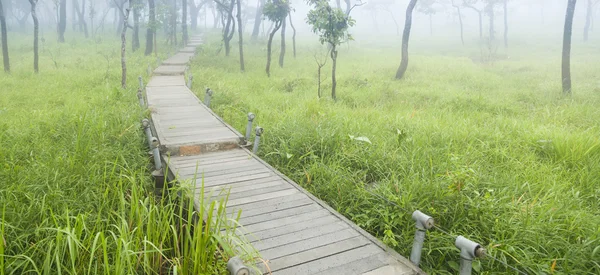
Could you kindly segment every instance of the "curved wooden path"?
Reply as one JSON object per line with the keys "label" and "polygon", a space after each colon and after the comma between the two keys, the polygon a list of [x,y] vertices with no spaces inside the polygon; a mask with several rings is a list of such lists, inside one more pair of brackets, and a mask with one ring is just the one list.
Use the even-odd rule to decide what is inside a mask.
{"label": "curved wooden path", "polygon": [[231,213],[242,210],[240,221],[253,245],[260,252],[263,259],[268,260],[268,268],[260,263],[259,267],[266,275],[270,271],[274,274],[424,274],[420,269],[315,197],[252,153],[239,145],[245,141],[240,133],[228,125],[201,102],[185,84],[184,75],[190,59],[194,54],[195,47],[201,45],[202,37],[194,36],[183,50],[166,60],[154,71],[153,76],[145,88],[148,106],[151,111],[152,128],[160,143],[162,159],[168,162],[169,175],[181,180],[204,179],[205,191],[201,192],[199,180],[196,186],[196,206],[201,195],[207,199],[219,199],[220,190],[230,190],[227,210]]}

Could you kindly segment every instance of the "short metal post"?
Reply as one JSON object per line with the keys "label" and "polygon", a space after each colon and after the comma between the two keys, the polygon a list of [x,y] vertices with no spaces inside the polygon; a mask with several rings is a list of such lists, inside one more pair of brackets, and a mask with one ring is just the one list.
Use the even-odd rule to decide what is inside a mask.
{"label": "short metal post", "polygon": [[255,138],[253,149],[253,153],[256,154],[257,154],[259,147],[260,139],[263,132],[264,131],[263,128],[259,127],[256,127],[255,132],[256,137]]}
{"label": "short metal post", "polygon": [[187,86],[190,90],[192,89],[193,75],[189,74],[188,77],[188,81]]}
{"label": "short metal post", "polygon": [[209,109],[210,108],[211,96],[212,98],[213,91],[209,88],[207,88],[206,91],[204,101],[205,107],[206,105]]}
{"label": "short metal post", "polygon": [[245,134],[245,139],[247,144],[250,142],[252,127],[255,116],[254,114],[250,112],[247,116],[248,116],[248,121]]}
{"label": "short metal post", "polygon": [[161,170],[162,168],[162,164],[160,159],[159,144],[158,140],[156,137],[152,137],[153,155],[154,159],[155,169],[157,170]]}
{"label": "short metal post", "polygon": [[153,148],[152,135],[150,127],[150,123],[148,119],[143,119],[142,121],[142,125],[144,129],[146,135],[149,148],[151,149]]}
{"label": "short metal post", "polygon": [[485,256],[486,250],[479,245],[479,244],[467,239],[462,236],[458,236],[455,242],[455,246],[461,250],[460,255],[460,275],[471,275],[472,269],[472,262],[474,258],[480,258]]}
{"label": "short metal post", "polygon": [[139,85],[139,89],[142,90],[143,90],[144,86],[143,85],[143,80],[142,76],[138,76]]}
{"label": "short metal post", "polygon": [[245,266],[241,259],[237,256],[230,258],[228,262],[227,263],[227,269],[230,273],[232,275],[247,275],[251,274],[249,268]]}
{"label": "short metal post", "polygon": [[137,98],[138,96],[139,103],[142,108],[145,107],[145,104],[143,96],[142,91],[141,89],[138,89],[137,94]]}
{"label": "short metal post", "polygon": [[426,231],[434,226],[434,219],[418,210],[417,210],[412,213],[412,218],[415,222],[416,230],[410,257],[410,261],[417,266],[419,266],[423,246],[426,233]]}

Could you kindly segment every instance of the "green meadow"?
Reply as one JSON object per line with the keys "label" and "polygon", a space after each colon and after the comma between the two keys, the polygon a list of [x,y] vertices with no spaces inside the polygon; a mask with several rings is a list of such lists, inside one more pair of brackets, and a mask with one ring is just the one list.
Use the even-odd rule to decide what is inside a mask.
{"label": "green meadow", "polygon": [[430,274],[456,274],[459,263],[459,251],[454,246],[454,236],[462,235],[483,245],[497,262],[488,257],[474,262],[476,274],[516,274],[500,260],[529,274],[600,274],[600,268],[600,111],[600,53],[591,45],[576,44],[572,51],[573,96],[562,96],[560,78],[560,45],[515,40],[509,49],[490,50],[472,43],[465,48],[459,44],[415,40],[411,41],[411,59],[405,79],[398,81],[393,78],[400,60],[399,37],[380,41],[355,41],[341,47],[338,57],[338,99],[335,103],[329,96],[331,59],[323,69],[322,97],[318,99],[316,54],[326,52],[313,37],[298,43],[297,58],[293,57],[289,36],[284,68],[278,67],[279,41],[275,40],[271,78],[264,72],[267,42],[245,40],[246,72],[240,72],[236,47],[228,58],[216,53],[220,47],[219,33],[213,33],[192,65],[196,94],[203,99],[205,86],[215,91],[211,107],[236,129],[245,130],[247,112],[257,114],[256,124],[265,128],[259,155],[350,219],[402,254],[409,256],[415,228],[411,213],[417,209],[434,217],[437,225],[448,233],[432,228],[427,234],[421,267]]}

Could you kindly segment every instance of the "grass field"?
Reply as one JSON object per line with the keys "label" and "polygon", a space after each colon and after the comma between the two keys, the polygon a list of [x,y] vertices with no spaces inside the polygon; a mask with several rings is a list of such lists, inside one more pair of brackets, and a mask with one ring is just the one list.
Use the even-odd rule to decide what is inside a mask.
{"label": "grass field", "polygon": [[[217,232],[228,227],[219,218],[197,230],[192,230],[192,206],[185,200],[154,197],[150,172],[148,150],[141,128],[142,111],[136,97],[138,75],[145,75],[148,64],[154,65],[155,57],[144,57],[142,50],[135,53],[128,50],[128,89],[120,89],[120,40],[116,37],[102,37],[94,40],[81,37],[67,39],[67,43],[61,45],[47,40],[40,45],[40,74],[33,74],[32,38],[10,33],[11,74],[0,74],[0,274],[165,274],[171,272],[178,274],[224,274],[227,259],[244,248],[232,234],[222,235]],[[213,213],[212,208],[223,210],[224,202],[217,202],[200,210]]]}
{"label": "grass field", "polygon": [[[328,99],[330,60],[324,70],[324,97],[317,99],[315,53],[319,46],[299,42],[297,58],[293,58],[289,40],[285,68],[277,67],[278,49],[274,53],[272,76],[268,79],[265,72],[265,42],[248,42],[246,46],[246,72],[240,73],[236,53],[229,57],[214,54],[219,46],[219,37],[215,33],[191,68],[197,83],[195,91],[202,99],[204,85],[214,90],[213,109],[237,129],[245,129],[245,114],[253,111],[257,116],[256,123],[265,128],[260,155],[283,172],[361,226],[404,255],[409,255],[415,227],[409,213],[418,209],[434,217],[438,225],[453,235],[463,235],[484,245],[490,255],[531,274],[600,274],[600,129],[597,124],[600,113],[600,54],[591,46],[576,45],[573,50],[573,97],[562,97],[560,87],[560,49],[540,44],[515,43],[509,50],[510,58],[484,63],[472,61],[482,52],[478,47],[462,48],[456,45],[440,50],[442,44],[413,41],[411,61],[406,79],[399,81],[393,79],[400,57],[398,40],[380,47],[374,42],[356,42],[340,48],[338,70],[338,102]],[[433,274],[456,274],[460,253],[454,246],[454,239],[437,230],[428,231],[421,267]],[[489,258],[473,263],[478,274],[511,274],[512,270]],[[383,196],[399,206],[392,205],[371,194]]]}

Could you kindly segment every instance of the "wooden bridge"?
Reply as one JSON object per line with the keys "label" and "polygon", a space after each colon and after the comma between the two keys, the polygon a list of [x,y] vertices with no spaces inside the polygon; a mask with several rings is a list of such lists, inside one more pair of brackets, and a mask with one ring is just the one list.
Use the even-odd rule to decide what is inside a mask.
{"label": "wooden bridge", "polygon": [[201,196],[209,199],[210,190],[231,190],[227,207],[229,213],[242,209],[240,224],[251,234],[247,236],[264,259],[268,261],[268,269],[263,263],[257,264],[263,273],[286,274],[424,274],[419,268],[338,213],[252,153],[239,145],[245,142],[242,135],[226,123],[202,103],[186,85],[184,75],[190,59],[194,54],[195,47],[202,43],[201,37],[192,37],[188,46],[164,62],[155,70],[151,79],[145,88],[148,107],[151,111],[152,130],[159,141],[163,161],[168,161],[169,174],[180,180],[204,178],[205,193],[197,186],[195,199],[196,207]]}

